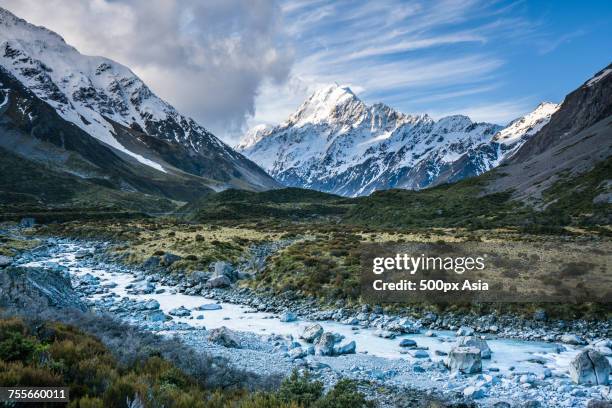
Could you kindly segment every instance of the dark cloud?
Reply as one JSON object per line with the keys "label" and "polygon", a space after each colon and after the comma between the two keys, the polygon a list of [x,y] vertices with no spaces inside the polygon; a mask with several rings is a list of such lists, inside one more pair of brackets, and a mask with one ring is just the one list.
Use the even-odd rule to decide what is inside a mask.
{"label": "dark cloud", "polygon": [[150,85],[155,92],[183,112],[191,116],[223,137],[230,138],[244,125],[246,117],[255,113],[255,98],[263,82],[282,82],[286,80],[293,62],[292,52],[286,40],[283,27],[281,9],[271,0],[184,0],[175,2],[163,0],[87,0],[77,2],[68,2],[61,0],[1,0],[0,4],[33,24],[43,25],[57,32],[83,53],[101,55],[114,59],[130,67]]}

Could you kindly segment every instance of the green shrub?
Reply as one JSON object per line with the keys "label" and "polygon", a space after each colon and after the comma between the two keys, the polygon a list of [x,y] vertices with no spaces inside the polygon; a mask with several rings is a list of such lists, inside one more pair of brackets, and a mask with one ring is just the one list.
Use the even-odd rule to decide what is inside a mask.
{"label": "green shrub", "polygon": [[8,332],[3,335],[4,339],[0,343],[0,359],[7,361],[29,361],[32,357],[36,347],[35,342],[31,339],[18,332]]}
{"label": "green shrub", "polygon": [[289,402],[294,402],[305,407],[309,407],[322,396],[323,390],[323,384],[318,381],[311,381],[308,375],[300,376],[296,369],[291,375],[282,382],[278,392],[278,396],[282,401]]}

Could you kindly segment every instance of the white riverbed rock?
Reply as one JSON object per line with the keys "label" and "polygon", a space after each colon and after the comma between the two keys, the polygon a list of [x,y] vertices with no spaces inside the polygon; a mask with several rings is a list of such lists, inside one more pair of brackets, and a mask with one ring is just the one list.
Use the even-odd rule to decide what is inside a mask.
{"label": "white riverbed rock", "polygon": [[313,324],[304,328],[303,332],[300,336],[300,338],[304,339],[306,342],[311,343],[315,342],[323,333],[323,329],[321,325],[319,324]]}
{"label": "white riverbed rock", "polygon": [[594,350],[587,350],[582,351],[571,360],[569,367],[570,377],[576,384],[595,385],[608,385],[609,381],[609,375],[611,368],[610,364],[605,356]]}
{"label": "white riverbed rock", "polygon": [[574,334],[564,334],[563,336],[562,334],[560,341],[567,344],[574,345],[582,345],[586,344],[586,341],[580,337]]}
{"label": "white riverbed rock", "polygon": [[458,345],[462,347],[474,347],[479,349],[481,353],[481,357],[484,359],[491,359],[491,351],[486,341],[486,340],[473,336],[464,336],[459,339]]}
{"label": "white riverbed rock", "polygon": [[456,336],[461,337],[466,336],[470,336],[474,334],[474,329],[470,327],[466,326],[463,326],[459,328],[456,333]]}
{"label": "white riverbed rock", "polygon": [[315,345],[315,355],[329,356],[333,355],[334,350],[335,338],[333,334],[329,332],[324,332],[317,341]]}
{"label": "white riverbed rock", "polygon": [[480,373],[482,370],[482,362],[480,349],[473,347],[462,347],[458,346],[453,348],[450,352],[447,359],[447,365],[451,372],[452,373],[459,372],[467,374]]}
{"label": "white riverbed rock", "polygon": [[281,315],[280,320],[282,322],[292,322],[297,320],[297,316],[295,313],[291,312],[286,312]]}
{"label": "white riverbed rock", "polygon": [[354,341],[349,341],[351,342],[346,342],[335,347],[334,350],[334,354],[338,355],[353,354],[355,353],[356,349],[356,342]]}

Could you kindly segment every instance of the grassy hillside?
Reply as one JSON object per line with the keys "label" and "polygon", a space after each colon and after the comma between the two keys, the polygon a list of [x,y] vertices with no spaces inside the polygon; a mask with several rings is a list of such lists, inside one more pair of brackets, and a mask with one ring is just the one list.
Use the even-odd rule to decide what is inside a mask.
{"label": "grassy hillside", "polygon": [[178,211],[192,221],[233,222],[255,221],[318,222],[331,221],[335,224],[380,229],[404,229],[449,227],[453,228],[484,229],[504,227],[515,227],[534,232],[561,232],[561,227],[610,225],[611,206],[607,201],[611,188],[612,158],[600,163],[589,172],[576,176],[567,175],[543,193],[540,208],[535,208],[521,201],[514,200],[511,190],[486,195],[486,186],[498,173],[494,171],[471,179],[418,191],[396,190],[378,191],[367,197],[345,198],[309,190],[292,188],[256,193],[230,190],[214,194],[184,207]]}
{"label": "grassy hillside", "polygon": [[252,192],[232,189],[211,195],[183,207],[177,211],[187,216],[190,221],[236,221],[269,219],[278,220],[297,221],[314,220],[322,218],[335,218],[345,214],[348,208],[341,197],[316,191],[296,188],[277,189],[263,192]]}
{"label": "grassy hillside", "polygon": [[118,190],[105,186],[105,180],[91,179],[87,180],[65,173],[61,173],[38,163],[31,162],[0,148],[0,213],[5,218],[10,217],[13,213],[15,217],[38,214],[39,218],[44,218],[46,212],[51,220],[64,220],[88,214],[92,216],[96,213],[149,212],[171,211],[178,205],[170,200],[140,193]]}

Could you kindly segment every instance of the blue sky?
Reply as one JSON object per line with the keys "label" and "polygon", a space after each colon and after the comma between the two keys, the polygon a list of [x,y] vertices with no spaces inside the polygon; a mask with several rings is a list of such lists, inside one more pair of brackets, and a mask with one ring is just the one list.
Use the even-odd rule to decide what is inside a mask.
{"label": "blue sky", "polygon": [[479,1],[475,0],[409,1],[392,0],[384,1],[289,0],[282,3],[283,18],[295,55],[289,80],[281,85],[265,85],[256,103],[256,115],[249,123],[276,122],[285,118],[312,89],[322,84],[335,82],[348,85],[367,103],[383,102],[407,113],[429,113],[436,117],[456,113],[464,113],[479,121],[489,121],[502,124],[533,109],[541,101],[560,102],[564,96],[601,68],[612,62],[612,1]]}

